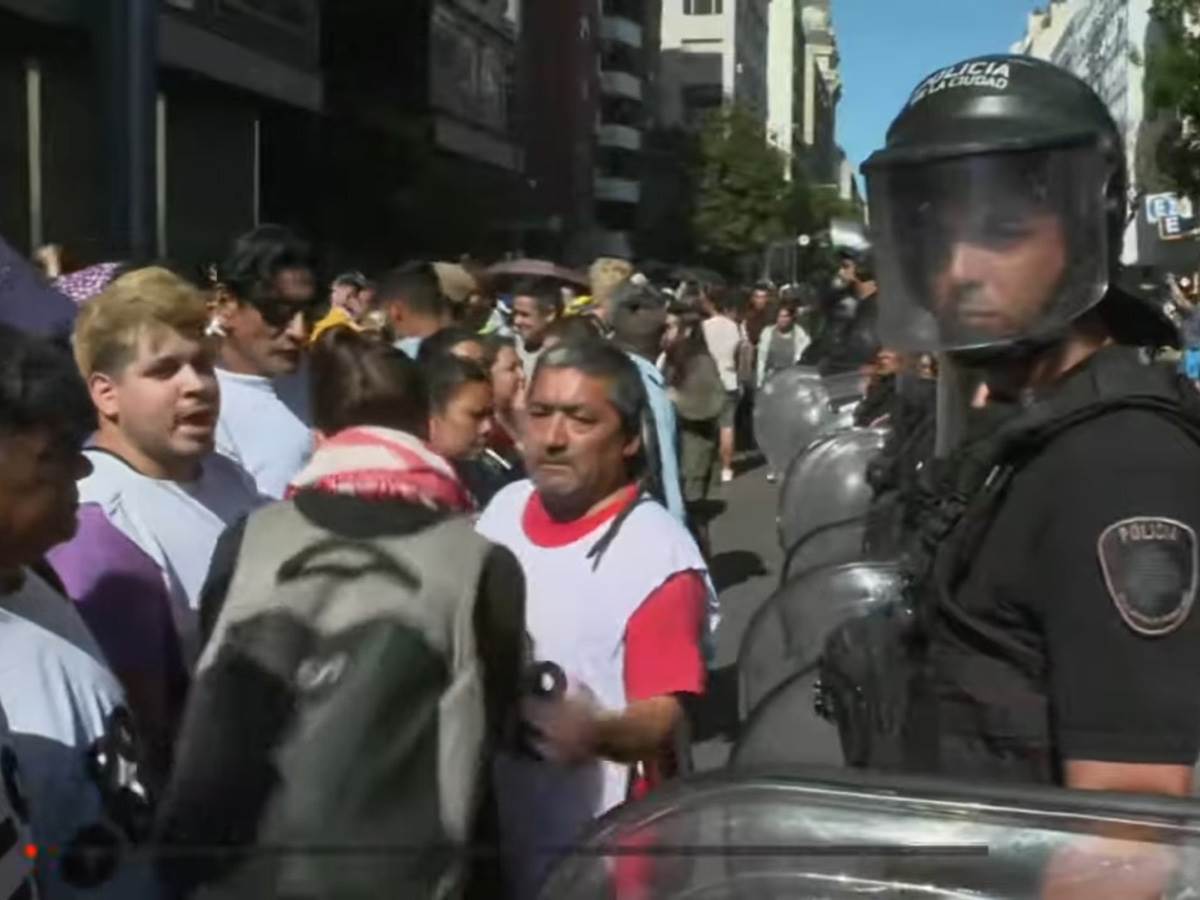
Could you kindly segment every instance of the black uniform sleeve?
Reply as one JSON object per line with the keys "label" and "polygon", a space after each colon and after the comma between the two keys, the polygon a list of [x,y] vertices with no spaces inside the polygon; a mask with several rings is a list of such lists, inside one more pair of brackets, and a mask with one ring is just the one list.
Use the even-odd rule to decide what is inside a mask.
{"label": "black uniform sleeve", "polygon": [[1149,412],[1125,410],[1065,434],[1054,450],[1055,465],[1047,470],[1047,508],[1042,523],[1032,523],[1037,541],[1030,583],[1045,628],[1049,690],[1056,741],[1063,759],[1193,766],[1200,750],[1200,612],[1191,608],[1196,588],[1196,533],[1200,531],[1200,449],[1178,426]]}

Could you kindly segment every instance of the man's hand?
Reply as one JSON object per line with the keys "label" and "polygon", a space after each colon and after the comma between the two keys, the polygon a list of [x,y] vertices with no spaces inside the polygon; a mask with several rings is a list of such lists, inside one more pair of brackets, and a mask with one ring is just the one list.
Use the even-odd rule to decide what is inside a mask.
{"label": "man's hand", "polygon": [[[1044,875],[1041,900],[1156,900],[1170,886],[1179,862],[1175,848],[1146,843],[1136,831],[1124,836],[1118,826],[1094,837],[1084,838],[1064,847],[1051,858]],[[1066,786],[1076,789],[1187,796],[1191,791],[1192,769],[1186,766],[1119,763],[1077,760],[1066,760],[1065,765]]]}
{"label": "man's hand", "polygon": [[634,703],[619,713],[603,712],[590,700],[572,694],[556,700],[529,698],[522,702],[523,719],[541,734],[535,745],[546,758],[564,764],[577,764],[597,757],[628,764],[656,758],[670,742],[683,717],[683,710],[677,699],[670,696],[656,697]]}
{"label": "man's hand", "polygon": [[1193,769],[1188,766],[1101,762],[1085,760],[1065,760],[1065,773],[1066,787],[1083,790],[1093,790],[1178,796],[1187,796],[1191,794]]}
{"label": "man's hand", "polygon": [[1129,840],[1101,837],[1083,838],[1063,847],[1051,857],[1043,877],[1040,900],[1158,900],[1163,897],[1174,879],[1179,862],[1178,848],[1138,842],[1135,835]]}
{"label": "man's hand", "polygon": [[551,699],[528,697],[523,700],[521,706],[522,718],[539,734],[533,743],[538,752],[547,760],[565,765],[574,765],[588,761],[597,755],[595,747],[597,724],[600,713],[593,701],[574,695]]}

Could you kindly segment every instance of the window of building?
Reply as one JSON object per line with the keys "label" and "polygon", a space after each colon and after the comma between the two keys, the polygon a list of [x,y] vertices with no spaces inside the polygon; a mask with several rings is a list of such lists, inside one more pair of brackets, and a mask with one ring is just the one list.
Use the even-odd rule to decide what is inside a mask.
{"label": "window of building", "polygon": [[636,50],[620,42],[605,42],[601,47],[600,59],[602,71],[617,71],[637,75],[641,74],[643,63],[642,55],[640,50]]}
{"label": "window of building", "polygon": [[597,147],[594,158],[596,167],[605,177],[620,178],[632,180],[638,180],[642,173],[642,158],[639,152],[617,147]]}
{"label": "window of building", "polygon": [[722,14],[723,0],[683,0],[684,4],[684,13],[687,15],[717,15]]}
{"label": "window of building", "polygon": [[646,115],[643,107],[640,102],[623,97],[606,96],[601,99],[601,114],[604,124],[623,125],[636,128],[644,127]]}
{"label": "window of building", "polygon": [[721,108],[725,100],[723,90],[720,84],[694,85],[684,87],[682,93],[685,125],[690,128],[701,127],[711,113]]}
{"label": "window of building", "polygon": [[644,0],[603,0],[602,9],[604,15],[617,16],[623,17],[639,23],[643,21],[644,11]]}

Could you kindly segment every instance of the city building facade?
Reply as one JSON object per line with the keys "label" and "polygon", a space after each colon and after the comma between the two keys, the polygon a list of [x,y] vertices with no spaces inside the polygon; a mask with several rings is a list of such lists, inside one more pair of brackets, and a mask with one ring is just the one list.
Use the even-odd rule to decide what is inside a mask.
{"label": "city building facade", "polygon": [[1151,112],[1146,102],[1146,65],[1159,34],[1151,19],[1151,0],[1055,0],[1029,17],[1026,34],[1011,47],[1012,51],[1047,60],[1070,70],[1090,84],[1107,105],[1122,135],[1130,174],[1130,197],[1134,213],[1125,235],[1122,256],[1124,263],[1195,268],[1196,241],[1191,235],[1177,234],[1159,224],[1157,210],[1162,207],[1163,184],[1154,162],[1156,146],[1164,130],[1165,121]]}
{"label": "city building facade", "polygon": [[[511,0],[291,0],[140,0],[125,5],[155,16],[151,148],[154,239],[148,253],[189,267],[221,258],[232,236],[267,220],[295,226],[325,247],[329,267],[387,267],[410,255],[446,258],[469,252],[500,256],[547,223],[524,215],[533,205],[515,99],[520,6]],[[108,220],[114,204],[111,137],[125,126],[105,118],[111,63],[99,51],[108,35],[96,34],[96,0],[0,0],[0,111],[7,125],[0,139],[0,233],[26,251],[43,242],[62,243],[81,264],[127,255]]]}
{"label": "city building facade", "polygon": [[1062,38],[1067,25],[1071,20],[1079,4],[1072,0],[1051,0],[1046,6],[1033,10],[1028,16],[1025,35],[1011,47],[1011,52],[1043,59],[1049,59]]}
{"label": "city building facade", "polygon": [[839,146],[838,151],[838,176],[837,187],[839,200],[852,204],[865,216],[866,210],[864,199],[859,189],[855,167]]}
{"label": "city building facade", "polygon": [[526,152],[527,176],[534,202],[532,211],[547,224],[547,255],[565,255],[568,244],[582,245],[582,237],[595,229],[595,131],[600,101],[599,50],[600,23],[597,4],[592,0],[523,0],[521,14],[522,26],[519,60],[520,135]]}
{"label": "city building facade", "polygon": [[801,90],[802,116],[802,162],[811,179],[817,184],[837,184],[840,177],[840,156],[836,141],[837,108],[841,98],[842,86],[837,45],[828,0],[815,0],[805,4],[801,14],[804,39],[803,59],[800,64],[804,79]]}
{"label": "city building facade", "polygon": [[770,0],[667,0],[662,8],[661,121],[668,127],[695,127],[711,111],[731,102],[755,112],[765,123],[768,117],[768,96],[767,77],[770,28]]}
{"label": "city building facade", "polygon": [[522,23],[519,88],[527,171],[542,228],[542,251],[581,265],[598,256],[633,258],[644,193],[646,138],[657,116],[661,0],[525,0],[520,15]]}
{"label": "city building facade", "polygon": [[602,0],[600,27],[600,103],[596,129],[596,162],[594,187],[596,203],[596,229],[591,242],[596,255],[631,259],[635,254],[634,242],[643,198],[645,171],[646,132],[653,126],[657,115],[661,13],[661,0]]}
{"label": "city building facade", "polygon": [[[327,106],[320,122],[295,118],[291,124],[291,168],[279,163],[274,207],[282,220],[299,222],[337,257],[337,264],[392,266],[406,256],[453,258],[467,252],[498,254],[518,243],[524,223],[517,217],[528,201],[525,154],[519,135],[515,97],[518,35],[505,0],[357,0],[353,3],[323,0],[323,60]],[[308,183],[305,191],[287,190],[287,186]]]}
{"label": "city building facade", "polygon": [[770,6],[768,64],[768,108],[767,129],[769,140],[789,158],[789,175],[803,141],[803,74],[804,39],[801,13],[803,0],[772,0]]}
{"label": "city building facade", "polygon": [[794,175],[801,171],[814,184],[839,185],[842,180],[842,154],[836,143],[837,108],[840,101],[842,88],[836,37],[830,13],[829,0],[772,0],[771,19],[768,94],[768,133],[772,142],[789,158],[789,172]]}
{"label": "city building facade", "polygon": [[[301,0],[288,4],[238,0],[166,0],[150,13],[155,17],[152,148],[145,148],[152,164],[153,237],[151,253],[189,261],[217,258],[231,234],[250,227],[267,214],[263,181],[266,147],[272,140],[278,115],[296,110],[316,115],[324,104],[324,86],[320,68],[320,10],[317,0]],[[114,204],[112,160],[107,158],[105,96],[110,75],[98,49],[96,5],[92,0],[0,0],[0,115],[5,123],[0,139],[0,232],[15,246],[29,250],[44,242],[62,243],[81,264],[124,254],[128,250],[110,228],[109,211]]]}

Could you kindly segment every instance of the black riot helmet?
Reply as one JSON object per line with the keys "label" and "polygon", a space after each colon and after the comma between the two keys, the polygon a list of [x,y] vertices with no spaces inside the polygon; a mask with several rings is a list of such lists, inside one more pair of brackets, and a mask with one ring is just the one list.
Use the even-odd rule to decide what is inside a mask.
{"label": "black riot helmet", "polygon": [[1125,221],[1127,177],[1121,136],[1104,103],[1089,86],[1064,69],[1029,57],[997,55],[976,58],[939,70],[921,82],[887,133],[886,146],[865,162],[877,267],[887,302],[881,305],[880,329],[885,345],[904,350],[933,351],[1044,344],[1059,339],[1067,325],[1103,300],[1117,269]]}

